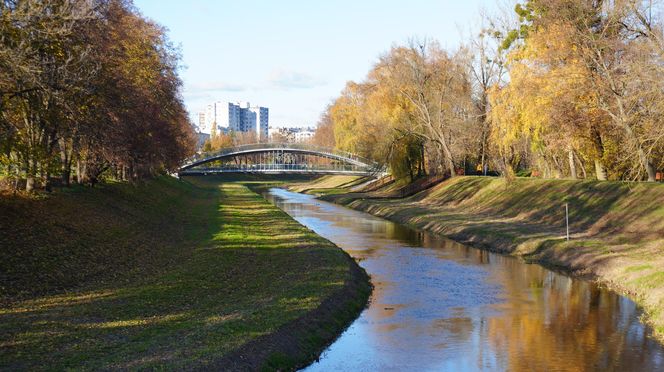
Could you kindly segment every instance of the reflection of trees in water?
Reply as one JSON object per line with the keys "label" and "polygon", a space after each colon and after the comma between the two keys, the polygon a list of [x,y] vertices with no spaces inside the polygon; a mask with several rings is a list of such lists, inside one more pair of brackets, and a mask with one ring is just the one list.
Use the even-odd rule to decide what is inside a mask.
{"label": "reflection of trees in water", "polygon": [[[664,367],[662,358],[657,359],[653,354],[661,352],[661,348],[646,336],[643,326],[639,323],[636,307],[629,301],[606,290],[601,290],[594,284],[577,280],[553,273],[533,265],[525,265],[514,260],[505,260],[506,269],[496,273],[496,279],[503,283],[507,302],[499,307],[503,314],[488,319],[487,336],[495,349],[496,354],[504,356],[504,367],[510,370],[591,370],[622,369],[652,370]],[[528,290],[524,291],[523,283],[530,283]]]}
{"label": "reflection of trees in water", "polygon": [[[664,355],[661,347],[647,336],[645,327],[639,322],[636,306],[630,301],[607,290],[602,290],[592,283],[573,279],[547,270],[537,265],[527,265],[515,259],[468,247],[446,239],[423,233],[421,238],[424,246],[443,248],[441,258],[464,264],[497,264],[488,281],[502,285],[506,302],[496,307],[502,311],[499,316],[489,317],[486,324],[482,323],[481,331],[490,339],[497,357],[503,356],[503,366],[509,370],[537,369],[570,370],[633,368],[651,370],[664,367]],[[461,317],[445,323],[457,326]],[[661,355],[659,359],[653,356],[657,353]],[[478,354],[478,363],[482,357]],[[526,290],[523,283],[528,283]]]}
{"label": "reflection of trees in water", "polygon": [[[495,316],[487,315],[469,314],[462,308],[428,326],[413,321],[403,328],[388,322],[374,326],[377,332],[368,334],[377,344],[397,348],[404,338],[416,349],[440,348],[442,358],[447,347],[466,345],[468,354],[476,359],[477,366],[492,365],[509,370],[654,370],[664,368],[664,357],[661,346],[647,337],[644,326],[639,322],[637,309],[632,302],[613,293],[599,288],[593,283],[573,279],[547,270],[537,265],[528,265],[511,257],[506,257],[461,245],[455,242],[425,233],[415,232],[397,225],[388,229],[391,237],[410,241],[425,247],[437,247],[440,258],[467,265],[492,264],[492,274],[487,280],[501,285],[505,302],[495,307],[500,311]],[[394,312],[380,309],[371,315],[380,320],[394,316]],[[487,341],[492,350],[485,350],[477,343],[470,341],[474,337]],[[385,288],[380,287],[375,293],[376,301],[382,304]],[[395,272],[403,269],[391,262],[386,272]],[[404,356],[394,356],[395,360],[403,360]],[[448,355],[451,359],[460,356]]]}
{"label": "reflection of trees in water", "polygon": [[[511,370],[659,370],[664,369],[664,357],[661,346],[647,338],[644,328],[638,321],[638,312],[633,303],[591,283],[572,279],[515,259],[464,246],[452,241],[385,221],[359,216],[354,212],[335,209],[325,220],[330,223],[331,234],[342,232],[347,235],[333,240],[349,243],[355,257],[368,258],[362,264],[367,268],[375,285],[371,305],[357,326],[359,348],[370,350],[375,360],[387,365],[415,365],[423,369],[437,369],[446,361],[467,362],[474,366]],[[423,270],[430,270],[433,275],[451,276],[455,267],[445,261],[461,265],[464,273],[471,271],[488,271],[490,275],[479,278],[487,282],[486,294],[499,285],[497,305],[481,305],[481,301],[469,306],[453,307],[449,288],[440,288],[419,277]],[[289,213],[296,215],[317,215],[326,211],[305,202],[289,204]],[[412,309],[419,307],[424,311],[440,311],[435,316],[414,314]],[[407,301],[440,301],[432,304],[414,304]],[[415,296],[402,295],[408,291],[426,291]],[[438,248],[431,250],[422,250],[417,247]],[[401,248],[390,249],[391,244]],[[403,246],[414,246],[413,250]]]}

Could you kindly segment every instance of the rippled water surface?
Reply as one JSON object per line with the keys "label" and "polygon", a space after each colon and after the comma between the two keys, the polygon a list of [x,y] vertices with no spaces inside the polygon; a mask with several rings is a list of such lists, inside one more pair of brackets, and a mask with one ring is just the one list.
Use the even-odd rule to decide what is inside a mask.
{"label": "rippled water surface", "polygon": [[353,256],[370,275],[375,286],[370,305],[360,316],[323,354],[320,360],[308,367],[306,371],[418,370],[452,371],[473,370],[590,370],[651,371],[664,370],[664,348],[649,337],[649,330],[639,322],[640,311],[633,302],[588,282],[573,279],[515,259],[478,250],[426,233],[416,231],[370,215],[317,200],[313,197],[272,188],[265,196],[303,224],[336,244]]}

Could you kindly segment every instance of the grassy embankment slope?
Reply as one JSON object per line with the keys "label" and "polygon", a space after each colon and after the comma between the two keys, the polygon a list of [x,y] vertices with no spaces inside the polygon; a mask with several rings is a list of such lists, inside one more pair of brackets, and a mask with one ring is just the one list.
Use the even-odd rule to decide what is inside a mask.
{"label": "grassy embankment slope", "polygon": [[306,193],[312,192],[318,195],[336,194],[346,192],[351,187],[356,186],[366,180],[366,177],[341,175],[328,175],[305,182],[294,184],[289,186],[288,189],[295,192]]}
{"label": "grassy embankment slope", "polygon": [[164,178],[139,186],[120,184],[103,186],[98,189],[77,189],[42,198],[0,197],[0,370],[32,369],[199,368],[293,368],[310,362],[362,310],[370,293],[366,275],[343,251],[304,227],[240,183],[197,185]]}
{"label": "grassy embankment slope", "polygon": [[[373,199],[371,193],[351,193],[323,196],[322,199],[332,201],[418,228],[443,234],[453,239],[473,246],[518,256],[572,273],[594,278],[633,298],[643,305],[648,314],[647,318],[660,338],[664,338],[664,185],[659,184],[527,179],[520,178],[509,184],[504,179],[476,177],[457,177],[408,198],[398,199]],[[569,202],[571,241],[565,241],[565,210],[564,204]]]}

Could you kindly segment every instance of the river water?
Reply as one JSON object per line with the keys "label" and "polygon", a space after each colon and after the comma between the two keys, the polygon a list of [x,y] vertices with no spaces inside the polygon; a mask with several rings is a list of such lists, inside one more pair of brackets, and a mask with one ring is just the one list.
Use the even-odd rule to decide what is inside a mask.
{"label": "river water", "polygon": [[343,334],[305,371],[389,371],[393,370],[426,371],[506,370],[513,371],[579,371],[583,370],[650,371],[664,370],[664,348],[650,338],[650,330],[639,321],[641,312],[632,301],[589,282],[574,279],[516,259],[476,249],[424,232],[414,230],[368,214],[317,200],[311,196],[274,188],[264,196],[301,223],[345,250],[370,274],[374,289],[370,304]]}

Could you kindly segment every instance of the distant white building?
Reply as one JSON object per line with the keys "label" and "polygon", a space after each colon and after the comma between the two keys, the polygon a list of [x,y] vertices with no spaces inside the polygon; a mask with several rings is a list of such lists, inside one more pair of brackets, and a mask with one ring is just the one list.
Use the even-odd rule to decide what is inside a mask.
{"label": "distant white building", "polygon": [[232,131],[240,131],[241,125],[242,115],[242,111],[239,105],[234,104],[229,102],[217,102],[214,104],[215,110],[215,118],[216,124],[218,128],[225,128]]}
{"label": "distant white building", "polygon": [[302,142],[306,142],[312,139],[315,134],[315,130],[313,130],[310,128],[303,128],[303,129],[294,133],[294,141],[297,143]]}
{"label": "distant white building", "polygon": [[210,133],[213,126],[216,125],[218,133],[230,131],[231,132],[253,132],[257,133],[259,138],[264,139],[268,138],[269,116],[269,112],[268,108],[259,106],[251,107],[249,102],[241,103],[237,103],[218,101],[207,106],[204,112],[199,113],[199,127],[201,132]]}
{"label": "distant white building", "polygon": [[269,135],[270,141],[274,142],[285,141],[288,143],[293,143],[306,142],[310,140],[315,134],[315,129],[311,128],[291,127],[282,127],[278,128],[274,127],[269,127]]}
{"label": "distant white building", "polygon": [[204,132],[203,128],[204,129],[206,125],[206,119],[205,121],[206,113],[204,112],[199,112],[198,117],[198,131],[200,132]]}
{"label": "distant white building", "polygon": [[215,104],[211,104],[206,106],[206,109],[204,113],[204,125],[201,126],[200,131],[204,133],[208,133],[209,134],[211,132],[212,126],[215,122],[216,118]]}
{"label": "distant white building", "polygon": [[277,127],[269,127],[268,130],[268,141],[270,141],[272,142],[275,135],[276,134],[280,133],[279,128]]}

